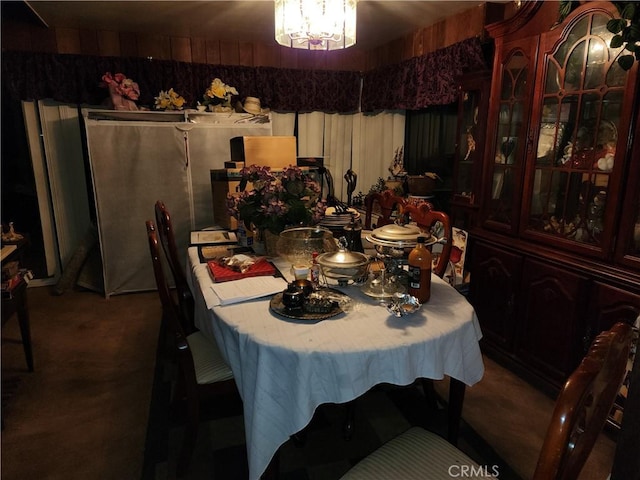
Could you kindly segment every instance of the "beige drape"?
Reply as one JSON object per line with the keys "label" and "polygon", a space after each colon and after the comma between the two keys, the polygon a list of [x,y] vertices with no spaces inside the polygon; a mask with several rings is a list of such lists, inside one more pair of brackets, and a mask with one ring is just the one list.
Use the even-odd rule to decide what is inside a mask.
{"label": "beige drape", "polygon": [[[327,114],[319,112],[298,114],[298,156],[325,156],[325,165],[330,171],[334,180],[335,197],[343,201],[347,200],[346,185],[343,176],[349,168],[353,169],[358,176],[355,194],[360,191],[366,194],[379,177],[386,178],[389,173],[387,169],[392,162],[396,150],[404,145],[405,112],[382,112],[375,115],[353,114]],[[274,135],[278,123],[280,116],[274,119]],[[286,114],[294,118],[295,114]],[[290,118],[287,123],[292,123]]]}

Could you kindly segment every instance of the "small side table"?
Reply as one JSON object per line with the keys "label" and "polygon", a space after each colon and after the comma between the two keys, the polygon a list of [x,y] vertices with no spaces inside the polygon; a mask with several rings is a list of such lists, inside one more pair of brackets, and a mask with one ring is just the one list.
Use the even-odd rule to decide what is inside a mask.
{"label": "small side table", "polygon": [[[27,366],[30,372],[34,371],[30,326],[27,297],[27,288],[30,277],[30,272],[21,269],[12,279],[7,282],[7,286],[3,281],[2,298],[2,309],[1,318],[2,326],[16,314],[18,319]],[[17,248],[2,261],[2,266],[9,262],[21,258],[22,253],[28,242],[23,240],[16,243]]]}

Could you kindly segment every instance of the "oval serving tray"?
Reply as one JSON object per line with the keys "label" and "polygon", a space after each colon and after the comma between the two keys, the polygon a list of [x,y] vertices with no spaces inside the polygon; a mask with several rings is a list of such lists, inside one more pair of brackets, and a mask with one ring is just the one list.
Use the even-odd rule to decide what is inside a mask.
{"label": "oval serving tray", "polygon": [[[335,316],[343,312],[342,308],[338,305],[330,311],[325,313],[316,313],[301,311],[298,312],[294,311],[289,311],[282,302],[283,293],[281,292],[273,296],[270,302],[270,310],[279,315],[288,318],[307,321],[317,321],[327,319]],[[348,298],[348,296],[337,290],[330,288],[328,290],[334,295]]]}

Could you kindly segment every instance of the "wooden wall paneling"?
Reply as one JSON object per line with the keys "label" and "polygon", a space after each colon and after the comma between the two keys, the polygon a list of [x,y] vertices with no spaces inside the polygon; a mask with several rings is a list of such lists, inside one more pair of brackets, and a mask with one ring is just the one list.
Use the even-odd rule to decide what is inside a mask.
{"label": "wooden wall paneling", "polygon": [[364,65],[365,55],[363,52],[353,49],[345,49],[347,50],[333,51],[331,57],[332,61],[327,67],[332,70],[349,71],[361,71],[365,69]]}
{"label": "wooden wall paneling", "polygon": [[57,53],[73,53],[120,57],[151,57],[163,60],[172,60],[197,63],[254,66],[268,66],[278,68],[311,68],[337,70],[364,71],[423,55],[476,35],[485,35],[484,28],[485,23],[496,21],[515,11],[511,6],[484,4],[473,8],[456,17],[416,31],[373,50],[363,51],[353,49],[331,52],[327,55],[315,55],[321,52],[308,52],[272,45],[266,45],[213,40],[202,37],[171,37],[102,30],[95,31],[86,29],[62,29],[58,31],[20,22],[2,22],[2,49]]}
{"label": "wooden wall paneling", "polygon": [[254,66],[254,60],[253,43],[247,42],[240,42],[238,46],[239,54],[239,65],[244,66],[250,66],[248,67]]}
{"label": "wooden wall paneling", "polygon": [[319,53],[324,53],[322,52],[313,52],[301,49],[297,51],[297,69],[307,70],[316,68],[317,56],[314,54]]}
{"label": "wooden wall paneling", "polygon": [[[99,30],[97,32],[98,54],[104,56],[121,56],[121,44],[120,40],[121,36],[118,32],[114,31]],[[130,35],[134,43],[135,45],[135,36]]]}
{"label": "wooden wall paneling", "polygon": [[190,45],[192,62],[194,63],[207,64],[206,49],[206,42],[205,38],[201,37],[192,37],[190,40]]}
{"label": "wooden wall paneling", "polygon": [[412,56],[416,57],[424,55],[424,34],[423,29],[421,29],[412,33]]}
{"label": "wooden wall paneling", "polygon": [[378,52],[377,65],[378,67],[387,65],[391,63],[393,57],[391,51],[391,44],[384,44],[376,51]]}
{"label": "wooden wall paneling", "polygon": [[278,47],[280,51],[280,59],[281,63],[280,67],[285,68],[294,69],[299,68],[298,63],[298,54],[299,50],[285,47]]}
{"label": "wooden wall paneling", "polygon": [[366,70],[366,52],[360,51],[355,52],[351,52],[351,59],[350,61],[353,66],[353,70],[362,72]]}
{"label": "wooden wall paneling", "polygon": [[20,50],[25,51],[34,51],[32,44],[32,36],[29,28],[22,23],[6,22],[2,22],[1,34],[2,50],[7,51],[16,51]]}
{"label": "wooden wall paneling", "polygon": [[367,71],[376,68],[377,62],[377,52],[374,50],[370,50],[366,52],[365,57],[365,70]]}
{"label": "wooden wall paneling", "polygon": [[[340,61],[339,51],[327,52],[322,52],[309,52],[311,58],[314,59],[312,68],[319,70],[338,70],[338,66]],[[320,53],[320,55],[316,54]]]}
{"label": "wooden wall paneling", "polygon": [[79,32],[80,42],[80,46],[81,54],[86,55],[96,56],[100,55],[100,52],[97,34],[98,32],[94,30],[80,29]]}
{"label": "wooden wall paneling", "polygon": [[57,52],[61,54],[81,54],[82,52],[80,34],[78,29],[64,28],[57,28],[55,31],[57,46]]}
{"label": "wooden wall paneling", "polygon": [[222,63],[221,58],[221,48],[220,41],[214,40],[210,40],[206,39],[206,60],[204,63],[215,65],[218,65]]}
{"label": "wooden wall paneling", "polygon": [[220,41],[220,59],[222,65],[240,65],[239,58],[239,43],[234,41]]}
{"label": "wooden wall paneling", "polygon": [[54,29],[45,28],[38,26],[33,27],[29,27],[30,34],[32,41],[32,47],[34,52],[57,53],[58,51],[56,36]]}
{"label": "wooden wall paneling", "polygon": [[403,48],[403,53],[402,60],[407,60],[415,56],[413,52],[413,34],[409,34],[411,35],[405,35],[402,39],[404,45]]}
{"label": "wooden wall paneling", "polygon": [[402,38],[397,39],[389,44],[389,48],[388,52],[387,61],[389,63],[395,63],[409,58],[409,53],[405,51],[405,42],[404,37],[400,37]]}
{"label": "wooden wall paneling", "polygon": [[146,55],[143,55],[138,47],[139,43],[138,37],[136,34],[127,32],[119,32],[120,56],[127,57],[143,57]]}
{"label": "wooden wall paneling", "polygon": [[404,37],[405,45],[405,51],[407,56],[406,59],[409,59],[414,57],[415,56],[414,51],[414,38],[413,34]]}
{"label": "wooden wall paneling", "polygon": [[445,34],[446,26],[445,22],[441,21],[429,27],[424,30],[424,41],[423,39],[424,47],[424,54],[428,54],[437,50],[444,47],[444,38]]}
{"label": "wooden wall paneling", "polygon": [[138,42],[138,55],[142,57],[152,57],[153,59],[164,60],[171,60],[171,42],[169,36],[159,35],[138,34],[137,36]]}
{"label": "wooden wall paneling", "polygon": [[191,42],[190,38],[186,37],[170,37],[170,41],[171,59],[175,61],[191,63],[193,61],[192,57]]}
{"label": "wooden wall paneling", "polygon": [[482,32],[476,28],[476,21],[479,19],[481,23],[484,14],[481,6],[475,8],[467,10],[461,15],[451,18],[446,19],[443,21],[445,25],[444,30],[444,42],[443,47],[452,45],[466,38],[472,37]]}
{"label": "wooden wall paneling", "polygon": [[299,58],[299,68],[313,70],[322,70],[327,69],[330,62],[330,57],[333,52],[300,50]]}
{"label": "wooden wall paneling", "polygon": [[253,56],[254,66],[259,67],[280,67],[280,48],[274,45],[266,45],[257,43],[253,45]]}

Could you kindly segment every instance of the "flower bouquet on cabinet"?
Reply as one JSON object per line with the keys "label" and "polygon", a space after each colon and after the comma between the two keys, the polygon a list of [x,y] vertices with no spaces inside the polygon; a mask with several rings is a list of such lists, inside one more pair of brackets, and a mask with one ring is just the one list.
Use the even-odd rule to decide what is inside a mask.
{"label": "flower bouquet on cabinet", "polygon": [[138,84],[121,72],[114,75],[110,72],[106,72],[102,77],[101,87],[108,88],[110,97],[108,102],[113,109],[117,110],[134,111],[138,110],[138,106],[134,102],[139,99],[140,91]]}

